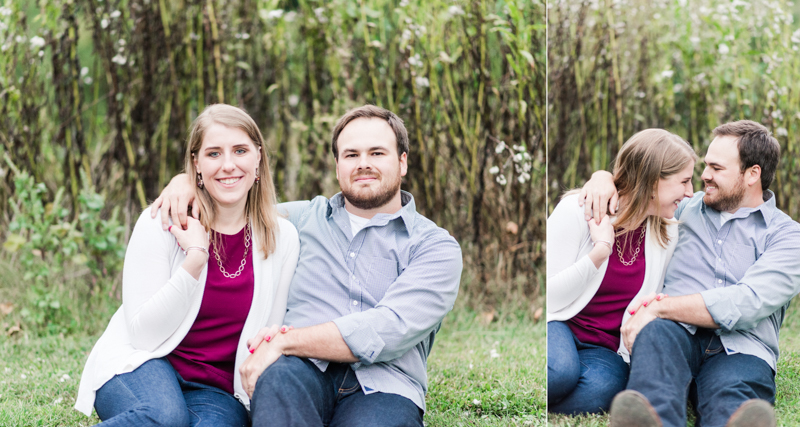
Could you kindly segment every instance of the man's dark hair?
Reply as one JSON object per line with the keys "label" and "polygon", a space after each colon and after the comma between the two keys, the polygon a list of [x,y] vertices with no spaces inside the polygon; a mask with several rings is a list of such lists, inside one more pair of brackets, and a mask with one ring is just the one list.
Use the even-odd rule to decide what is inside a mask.
{"label": "man's dark hair", "polygon": [[759,165],[761,169],[761,183],[762,191],[766,191],[774,179],[780,156],[780,145],[765,126],[750,120],[741,120],[720,125],[712,131],[714,136],[731,136],[739,138],[737,142],[741,167],[741,172],[754,165]]}
{"label": "man's dark hair", "polygon": [[409,143],[407,131],[402,120],[397,115],[386,109],[372,105],[366,105],[353,109],[344,114],[337,122],[333,131],[332,140],[332,149],[334,157],[338,160],[338,138],[343,129],[352,121],[361,118],[377,118],[386,121],[394,132],[396,137],[398,155],[400,156],[404,153],[408,153],[409,149]]}

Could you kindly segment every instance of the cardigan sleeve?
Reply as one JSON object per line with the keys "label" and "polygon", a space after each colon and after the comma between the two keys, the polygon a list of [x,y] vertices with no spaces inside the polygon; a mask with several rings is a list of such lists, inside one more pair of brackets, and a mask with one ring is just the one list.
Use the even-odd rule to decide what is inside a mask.
{"label": "cardigan sleeve", "polygon": [[279,325],[283,324],[283,320],[287,309],[287,304],[289,288],[294,275],[299,255],[299,239],[297,230],[289,221],[279,217],[280,231],[279,245],[274,255],[280,256],[280,272],[279,277],[276,283],[273,300],[273,304],[268,321],[264,326]]}
{"label": "cardigan sleeve", "polygon": [[546,257],[547,265],[547,302],[548,312],[556,312],[566,307],[582,294],[599,271],[586,253],[581,250],[589,236],[589,228],[582,209],[578,205],[578,195],[570,195],[560,201],[547,221],[547,253]]}
{"label": "cardigan sleeve", "polygon": [[173,257],[177,256],[177,242],[172,234],[162,229],[159,215],[151,219],[148,208],[140,216],[135,226],[129,242],[124,261],[122,282],[123,308],[126,325],[133,347],[142,350],[153,351],[175,332],[189,312],[193,294],[202,291],[201,281],[194,279],[184,268],[179,268],[172,274]]}

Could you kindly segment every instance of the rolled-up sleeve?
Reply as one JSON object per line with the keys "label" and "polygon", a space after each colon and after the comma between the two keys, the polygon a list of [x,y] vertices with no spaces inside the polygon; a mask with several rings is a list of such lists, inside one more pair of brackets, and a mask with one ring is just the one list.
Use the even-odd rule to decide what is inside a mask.
{"label": "rolled-up sleeve", "polygon": [[361,363],[368,364],[396,359],[427,337],[437,328],[444,317],[452,308],[457,295],[462,268],[461,250],[457,242],[450,235],[422,240],[411,256],[408,265],[390,286],[384,296],[375,307],[358,313],[353,313],[334,320],[346,343]]}
{"label": "rolled-up sleeve", "polygon": [[766,243],[765,250],[735,285],[705,290],[701,294],[708,310],[715,322],[725,331],[753,329],[761,320],[771,315],[791,300],[800,290],[800,226],[792,220],[770,234]]}

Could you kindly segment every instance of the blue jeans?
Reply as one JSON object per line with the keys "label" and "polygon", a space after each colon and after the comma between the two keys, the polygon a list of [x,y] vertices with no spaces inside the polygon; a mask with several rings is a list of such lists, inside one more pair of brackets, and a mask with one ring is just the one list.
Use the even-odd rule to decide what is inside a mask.
{"label": "blue jeans", "polygon": [[775,392],[774,373],[768,364],[758,357],[742,354],[726,354],[719,337],[713,330],[699,328],[695,335],[690,334],[684,327],[674,321],[655,319],[643,328],[637,336],[633,348],[630,379],[627,387],[640,392],[650,401],[662,420],[664,427],[686,425],[686,401],[690,398],[696,411],[696,426],[725,426],[729,418],[744,401],[758,397],[774,404]]}
{"label": "blue jeans", "polygon": [[615,352],[605,347],[580,342],[575,336],[565,322],[553,321],[547,323],[547,368],[548,412],[572,415],[607,412],[614,396],[625,388],[629,370],[627,363]]}
{"label": "blue jeans", "polygon": [[183,380],[166,358],[149,360],[130,373],[116,375],[96,392],[95,407],[104,427],[125,426],[152,426],[177,427],[190,426],[203,427],[226,426],[245,427],[249,425],[249,417],[246,409],[234,396],[218,388]]}
{"label": "blue jeans", "polygon": [[423,411],[410,400],[398,395],[378,392],[367,395],[363,392],[354,372],[348,364],[330,363],[325,373],[321,372],[310,360],[291,356],[282,356],[264,371],[258,380],[251,402],[251,413],[254,426],[334,426],[338,427],[355,426],[409,426],[422,427]]}

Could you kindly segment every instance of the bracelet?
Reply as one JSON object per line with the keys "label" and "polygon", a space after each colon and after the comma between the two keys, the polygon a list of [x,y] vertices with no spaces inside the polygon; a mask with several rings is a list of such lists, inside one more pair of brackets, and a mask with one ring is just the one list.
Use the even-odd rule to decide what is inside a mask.
{"label": "bracelet", "polygon": [[209,255],[209,253],[207,248],[202,246],[192,246],[187,248],[183,251],[184,255],[187,255],[189,250],[198,250],[204,252],[208,257]]}
{"label": "bracelet", "polygon": [[598,241],[593,241],[592,244],[593,248],[597,243],[602,243],[606,245],[609,249],[613,250],[613,247],[612,242],[604,240],[596,240]]}

